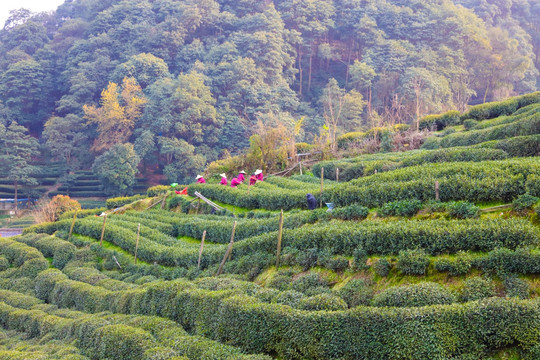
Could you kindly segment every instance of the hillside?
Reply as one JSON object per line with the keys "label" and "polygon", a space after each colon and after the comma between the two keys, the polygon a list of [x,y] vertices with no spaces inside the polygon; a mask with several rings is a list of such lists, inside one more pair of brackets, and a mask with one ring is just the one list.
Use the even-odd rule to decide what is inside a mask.
{"label": "hillside", "polygon": [[[68,0],[52,13],[33,14],[23,9],[13,12],[0,33],[0,127],[20,124],[37,141],[29,156],[45,165],[58,160],[63,175],[92,170],[104,188],[79,190],[117,196],[137,191],[136,177],[142,182],[187,183],[210,162],[243,152],[261,133],[280,128],[296,141],[311,143],[329,136],[331,144],[339,134],[395,124],[416,124],[424,115],[452,110],[463,111],[470,105],[537,91],[539,76],[538,4],[534,0],[518,0],[500,2],[439,0],[435,1],[285,0],[266,1],[194,0],[125,1]],[[124,164],[125,177],[113,176],[107,164]],[[331,115],[339,104],[338,118]],[[259,166],[272,166],[263,161]]]}
{"label": "hillside", "polygon": [[[98,359],[109,357],[120,359],[273,359],[536,359],[540,354],[539,298],[540,250],[540,165],[537,136],[502,128],[532,128],[522,124],[539,118],[535,102],[503,114],[492,111],[498,106],[491,103],[489,115],[473,115],[478,108],[454,123],[441,126],[425,144],[439,149],[362,155],[354,158],[321,162],[313,166],[313,174],[268,178],[252,186],[189,185],[187,196],[177,195],[166,185],[149,188],[146,196],[108,199],[107,208],[67,212],[57,222],[31,226],[21,236],[0,240],[0,255],[6,265],[0,276],[0,323],[9,338],[2,343],[0,356],[36,357],[50,347],[50,357],[66,359]],[[305,210],[307,192],[326,203],[333,202],[334,209]],[[217,212],[193,196],[197,190],[225,209]],[[280,209],[285,209],[280,237]],[[461,140],[458,147],[443,146]],[[105,210],[107,218],[95,216]],[[324,170],[322,192],[320,174]],[[33,347],[13,347],[25,343]]]}

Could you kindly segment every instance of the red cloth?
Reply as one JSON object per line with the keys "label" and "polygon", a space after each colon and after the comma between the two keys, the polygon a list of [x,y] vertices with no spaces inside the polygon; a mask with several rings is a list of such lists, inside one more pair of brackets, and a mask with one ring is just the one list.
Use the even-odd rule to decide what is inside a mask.
{"label": "red cloth", "polygon": [[257,182],[257,178],[255,176],[251,176],[250,179],[250,186],[256,185],[254,184]]}
{"label": "red cloth", "polygon": [[243,182],[245,179],[244,174],[240,173],[239,173],[237,177],[237,179],[241,182]]}
{"label": "red cloth", "polygon": [[206,182],[204,178],[200,178],[195,182],[198,183],[202,184],[206,183]]}
{"label": "red cloth", "polygon": [[239,179],[235,178],[233,178],[233,180],[231,182],[231,187],[235,187],[242,183]]}
{"label": "red cloth", "polygon": [[258,181],[263,181],[263,173],[261,173],[256,176],[256,177]]}
{"label": "red cloth", "polygon": [[220,184],[223,185],[228,185],[228,181],[227,178],[223,177],[221,180]]}
{"label": "red cloth", "polygon": [[181,191],[177,191],[179,190],[174,191],[177,193],[175,194],[182,195],[187,195],[187,193],[188,187],[186,187]]}

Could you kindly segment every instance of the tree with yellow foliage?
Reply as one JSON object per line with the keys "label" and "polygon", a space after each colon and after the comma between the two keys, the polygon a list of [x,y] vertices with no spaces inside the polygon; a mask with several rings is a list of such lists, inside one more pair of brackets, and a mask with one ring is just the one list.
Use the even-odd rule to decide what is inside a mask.
{"label": "tree with yellow foliage", "polygon": [[97,124],[97,129],[99,134],[92,147],[93,151],[100,153],[109,149],[116,144],[122,144],[127,142],[131,136],[136,122],[141,115],[144,106],[148,101],[144,96],[140,87],[134,78],[130,77],[125,77],[120,90],[115,82],[110,82],[107,88],[102,91],[101,96],[100,107],[89,105],[84,105],[83,108],[88,124]]}

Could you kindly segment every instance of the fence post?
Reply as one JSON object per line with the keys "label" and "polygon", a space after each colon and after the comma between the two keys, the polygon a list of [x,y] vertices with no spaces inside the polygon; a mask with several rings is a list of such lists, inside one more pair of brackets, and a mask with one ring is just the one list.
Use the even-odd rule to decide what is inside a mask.
{"label": "fence post", "polygon": [[436,201],[439,201],[440,199],[439,186],[439,182],[437,181],[435,181],[435,197]]}
{"label": "fence post", "polygon": [[300,171],[300,175],[303,175],[302,164],[301,159],[299,162]]}
{"label": "fence post", "polygon": [[200,269],[200,266],[201,260],[204,244],[206,234],[206,230],[204,230],[203,233],[200,247],[198,261],[198,269]]}
{"label": "fence post", "polygon": [[282,235],[284,216],[283,209],[281,209],[280,217],[279,222],[279,226],[278,239],[277,248],[276,269],[278,269],[280,264],[280,256],[282,240]]}
{"label": "fence post", "polygon": [[221,275],[224,265],[232,251],[232,249],[234,241],[235,229],[236,229],[237,221],[234,222],[234,223],[230,242],[224,257],[219,267],[218,271],[216,275],[217,276]]}
{"label": "fence post", "polygon": [[76,210],[74,215],[73,218],[70,229],[68,237],[68,241],[72,240],[71,239],[74,227],[77,216],[78,211]]}
{"label": "fence post", "polygon": [[336,182],[339,182],[339,168],[336,168]]}
{"label": "fence post", "polygon": [[136,244],[134,256],[134,263],[137,264],[137,255],[139,242],[140,230],[140,222],[138,225],[137,233]]}
{"label": "fence post", "polygon": [[104,217],[102,229],[101,233],[100,242],[100,247],[103,247],[102,243],[103,241],[106,224],[107,216],[105,213]]}

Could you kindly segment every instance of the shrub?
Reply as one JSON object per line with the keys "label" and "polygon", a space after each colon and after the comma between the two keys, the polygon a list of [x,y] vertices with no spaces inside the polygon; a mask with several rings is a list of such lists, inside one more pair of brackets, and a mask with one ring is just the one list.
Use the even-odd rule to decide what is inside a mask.
{"label": "shrub", "polygon": [[3,256],[0,256],[0,271],[3,271],[9,268],[9,262],[7,258]]}
{"label": "shrub", "polygon": [[469,202],[465,201],[459,201],[455,202],[451,202],[446,205],[449,215],[454,218],[463,219],[470,218],[474,218],[478,217],[480,208]]}
{"label": "shrub", "polygon": [[305,251],[299,252],[296,256],[296,260],[299,265],[303,267],[304,271],[306,271],[313,267],[317,265],[319,254],[319,250],[316,248],[312,248],[310,249],[306,249]]}
{"label": "shrub", "polygon": [[466,113],[461,116],[464,118],[470,118],[480,120],[489,119],[497,117],[504,115],[510,115],[516,111],[519,106],[519,102],[517,98],[511,98],[503,101],[493,102],[477,105],[470,108]]}
{"label": "shrub", "polygon": [[171,187],[167,185],[159,185],[155,186],[148,188],[147,192],[147,196],[150,197],[154,197],[158,196],[163,195],[171,191]]}
{"label": "shrub", "polygon": [[384,258],[380,258],[373,264],[373,268],[376,274],[382,277],[387,277],[391,269],[391,264],[388,260]]}
{"label": "shrub", "polygon": [[401,216],[410,217],[415,215],[422,207],[422,202],[419,200],[402,200],[398,201],[392,202],[386,204],[382,206],[378,212],[378,216]]}
{"label": "shrub", "polygon": [[67,276],[60,271],[56,269],[48,269],[39,273],[36,278],[35,285],[35,291],[37,298],[43,300],[47,301],[56,283],[67,279]]}
{"label": "shrub", "polygon": [[456,276],[463,275],[467,274],[470,270],[472,266],[472,259],[470,255],[464,252],[460,252],[453,258],[441,258],[434,261],[434,266],[437,271],[444,272],[448,272],[452,276]]}
{"label": "shrub", "polygon": [[432,305],[441,305],[454,303],[456,299],[452,292],[440,284],[429,282],[423,282],[418,284],[394,287],[391,287],[376,295],[373,300],[373,305],[379,307],[383,306],[402,307],[418,307]]}
{"label": "shrub", "polygon": [[287,290],[290,286],[292,282],[292,278],[289,276],[282,274],[277,274],[267,281],[266,286],[271,288],[278,289],[278,290],[283,291]]}
{"label": "shrub", "polygon": [[374,292],[372,285],[370,281],[365,279],[353,279],[348,282],[341,288],[337,291],[337,295],[341,297],[347,304],[351,308],[356,307],[362,305],[366,306],[370,304],[373,298]]}
{"label": "shrub", "polygon": [[463,123],[465,130],[469,130],[475,127],[478,123],[478,121],[471,119],[466,119],[468,120],[464,120]]}
{"label": "shrub", "polygon": [[504,284],[506,291],[506,296],[510,298],[515,297],[522,299],[528,299],[530,296],[530,288],[529,283],[525,280],[513,276],[509,276],[504,279]]}
{"label": "shrub", "polygon": [[272,303],[282,304],[283,305],[287,305],[296,308],[300,302],[305,296],[304,294],[298,291],[292,290],[287,290],[289,291],[285,291],[281,292],[272,299]]}
{"label": "shrub", "polygon": [[460,295],[460,300],[464,302],[479,300],[485,298],[495,296],[495,284],[490,280],[479,277],[473,277],[465,281],[462,289]]}
{"label": "shrub", "polygon": [[369,268],[369,264],[367,266],[368,254],[363,247],[357,247],[353,252],[353,264],[355,269],[358,270],[364,270]]}
{"label": "shrub", "polygon": [[428,115],[421,119],[419,123],[419,129],[421,130],[428,129],[432,129],[436,131],[439,131],[443,129],[448,126],[454,125],[458,125],[460,122],[460,113],[457,111],[449,111],[443,114],[435,115]]}
{"label": "shrub", "polygon": [[332,210],[331,217],[344,220],[363,220],[368,216],[369,208],[356,204],[345,207],[339,208],[335,208]]}
{"label": "shrub", "polygon": [[118,324],[105,326],[98,329],[95,334],[94,340],[95,356],[101,359],[109,358],[131,360],[145,359],[144,352],[155,345],[155,341],[149,333],[141,329]]}
{"label": "shrub", "polygon": [[108,209],[111,209],[118,208],[144,198],[146,198],[146,196],[142,195],[134,195],[132,196],[126,197],[122,197],[110,198],[106,200],[106,205]]}
{"label": "shrub", "polygon": [[299,277],[293,281],[292,285],[292,289],[296,291],[301,292],[309,296],[317,294],[323,292],[329,292],[327,280],[317,273],[309,273]]}
{"label": "shrub", "polygon": [[437,137],[431,136],[433,137],[428,137],[424,142],[421,147],[421,149],[430,150],[436,149],[440,148],[440,145],[441,139]]}
{"label": "shrub", "polygon": [[399,252],[397,264],[397,269],[402,273],[408,275],[425,275],[430,261],[424,250],[407,250]]}
{"label": "shrub", "polygon": [[325,266],[330,269],[337,272],[342,272],[349,268],[349,261],[346,257],[337,255],[339,256],[334,256],[329,259],[325,262]]}
{"label": "shrub", "polygon": [[303,310],[322,311],[320,310],[333,311],[343,310],[347,309],[347,304],[344,300],[337,296],[327,293],[317,295],[301,299],[296,307]]}
{"label": "shrub", "polygon": [[69,196],[60,195],[56,195],[49,201],[44,200],[40,200],[38,205],[38,209],[34,212],[34,216],[38,223],[49,222],[57,221],[61,216],[63,214],[69,211],[81,210],[81,206],[79,202],[70,198]]}
{"label": "shrub", "polygon": [[526,193],[519,196],[514,200],[512,204],[515,211],[519,212],[523,212],[527,210],[530,210],[540,199],[537,197],[533,196],[528,193]]}

